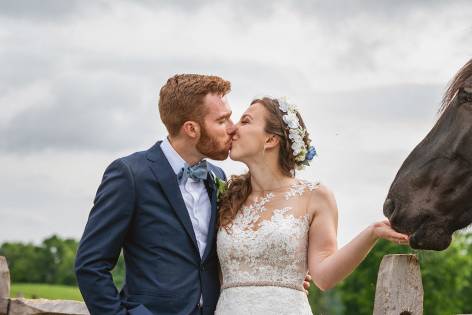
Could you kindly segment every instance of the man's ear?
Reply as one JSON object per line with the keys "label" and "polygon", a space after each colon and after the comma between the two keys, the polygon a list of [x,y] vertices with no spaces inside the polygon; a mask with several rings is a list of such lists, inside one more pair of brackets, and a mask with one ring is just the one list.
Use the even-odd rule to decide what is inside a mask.
{"label": "man's ear", "polygon": [[181,129],[181,133],[182,132],[189,137],[193,139],[196,139],[200,137],[200,131],[201,133],[200,126],[197,122],[193,121],[187,121],[182,125]]}
{"label": "man's ear", "polygon": [[271,149],[279,145],[280,141],[279,136],[275,135],[270,135],[266,140],[265,144],[265,148],[267,149]]}

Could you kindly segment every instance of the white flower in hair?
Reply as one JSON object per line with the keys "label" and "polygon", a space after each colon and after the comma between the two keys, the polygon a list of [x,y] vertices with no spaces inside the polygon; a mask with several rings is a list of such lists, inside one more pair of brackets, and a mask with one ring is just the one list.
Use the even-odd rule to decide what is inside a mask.
{"label": "white flower in hair", "polygon": [[283,97],[278,99],[279,104],[279,108],[282,112],[286,112],[285,113],[289,111],[289,108],[290,106],[286,97]]}
{"label": "white flower in hair", "polygon": [[287,114],[283,116],[283,119],[284,121],[288,126],[291,129],[299,128],[300,127],[299,120],[295,112],[288,112]]}
{"label": "white flower in hair", "polygon": [[291,146],[291,147],[293,151],[294,156],[295,156],[299,155],[303,148],[304,148],[304,144],[299,142],[293,142]]}
{"label": "white flower in hair", "polygon": [[[317,154],[315,150],[311,145],[308,149],[304,138],[306,134],[306,130],[301,127],[299,119],[297,115],[298,110],[295,105],[289,102],[285,96],[281,98],[277,99],[279,105],[279,109],[285,114],[282,117],[283,121],[289,129],[288,131],[291,142],[291,147],[294,158],[296,162],[296,169],[303,169],[304,165],[309,165],[309,161]],[[307,158],[308,154],[310,156]]]}
{"label": "white flower in hair", "polygon": [[290,129],[289,133],[289,137],[292,141],[296,142],[303,141],[303,136],[295,129]]}
{"label": "white flower in hair", "polygon": [[301,162],[305,161],[306,157],[307,151],[305,147],[303,147],[299,153],[295,158],[296,161]]}

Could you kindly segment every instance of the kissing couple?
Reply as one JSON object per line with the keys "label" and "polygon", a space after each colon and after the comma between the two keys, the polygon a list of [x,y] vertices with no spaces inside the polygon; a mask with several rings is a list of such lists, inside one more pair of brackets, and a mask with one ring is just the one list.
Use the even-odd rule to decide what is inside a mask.
{"label": "kissing couple", "polygon": [[[337,248],[338,211],[333,193],[325,186],[317,182],[298,179],[295,172],[307,165],[316,153],[301,115],[296,106],[285,98],[261,98],[253,100],[236,125],[231,119],[231,109],[226,96],[230,91],[230,82],[216,76],[185,74],[172,76],[160,90],[159,113],[169,135],[147,150],[117,159],[108,166],[99,187],[78,249],[75,267],[79,287],[91,315],[250,314],[312,314],[305,289],[310,278],[322,290],[327,290],[348,276],[363,260],[380,237],[402,244],[408,244],[408,236],[394,232],[387,220],[373,223],[342,248]],[[243,162],[249,170],[246,174],[227,179],[224,171],[204,159],[223,160],[229,156],[233,160]],[[115,286],[111,273],[122,251],[126,267],[125,283],[119,292]]]}

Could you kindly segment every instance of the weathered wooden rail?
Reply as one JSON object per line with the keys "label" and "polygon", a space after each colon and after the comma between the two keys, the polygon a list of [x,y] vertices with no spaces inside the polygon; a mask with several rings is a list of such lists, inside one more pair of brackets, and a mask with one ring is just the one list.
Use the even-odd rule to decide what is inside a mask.
{"label": "weathered wooden rail", "polygon": [[90,315],[85,305],[85,303],[76,301],[60,300],[32,299],[16,298],[10,298],[10,275],[7,262],[5,257],[0,256],[0,315]]}
{"label": "weathered wooden rail", "polygon": [[[374,306],[373,315],[423,315],[423,289],[419,264],[415,255],[409,255],[402,254],[398,255],[385,255],[379,267]],[[10,275],[6,259],[0,256],[0,315],[89,315],[87,308],[83,302],[60,300],[10,298]]]}

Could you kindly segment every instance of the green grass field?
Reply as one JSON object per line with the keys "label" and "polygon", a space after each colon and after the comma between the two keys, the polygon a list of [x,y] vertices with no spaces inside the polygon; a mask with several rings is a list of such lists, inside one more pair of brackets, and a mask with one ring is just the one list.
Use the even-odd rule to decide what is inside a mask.
{"label": "green grass field", "polygon": [[83,301],[82,297],[78,288],[71,286],[56,285],[44,284],[16,283],[11,285],[11,297],[37,298],[54,299],[74,300]]}

